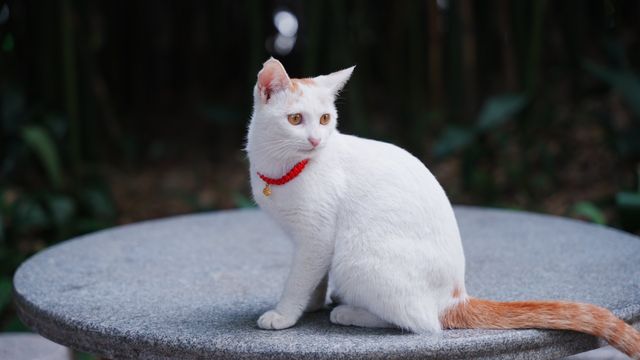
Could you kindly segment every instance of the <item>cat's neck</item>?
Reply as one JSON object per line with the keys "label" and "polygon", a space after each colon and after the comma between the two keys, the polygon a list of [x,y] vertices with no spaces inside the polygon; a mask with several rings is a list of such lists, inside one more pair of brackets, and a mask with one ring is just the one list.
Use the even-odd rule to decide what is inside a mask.
{"label": "cat's neck", "polygon": [[[305,160],[305,157],[299,156],[281,159],[274,159],[267,156],[263,156],[258,153],[255,154],[249,153],[249,158],[254,172],[258,172],[267,176],[275,178],[278,178],[289,172],[294,166],[304,160]],[[310,161],[314,161],[311,158]]]}

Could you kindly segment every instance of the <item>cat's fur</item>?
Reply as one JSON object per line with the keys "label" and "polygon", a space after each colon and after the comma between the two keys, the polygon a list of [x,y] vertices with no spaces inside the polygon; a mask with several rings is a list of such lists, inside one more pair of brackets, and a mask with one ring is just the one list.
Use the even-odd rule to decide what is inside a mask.
{"label": "cat's fur", "polygon": [[[537,328],[570,329],[603,337],[615,347],[636,358],[640,358],[640,333],[605,309],[586,304],[559,302],[498,302],[476,299],[467,295],[464,282],[465,262],[457,223],[449,200],[436,179],[420,161],[404,150],[393,145],[339,133],[336,127],[337,113],[333,100],[352,74],[353,68],[309,79],[291,79],[278,60],[269,59],[259,73],[254,92],[254,111],[249,127],[247,143],[253,195],[257,203],[280,224],[295,243],[293,264],[281,298],[275,309],[268,311],[258,319],[258,325],[265,329],[281,329],[293,326],[305,310],[314,310],[324,305],[328,277],[332,296],[340,304],[331,311],[330,320],[336,324],[375,327],[397,327],[420,333],[438,333],[444,328]],[[310,159],[304,171],[297,178],[282,186],[273,186],[271,195],[267,198],[262,192],[265,185],[256,173],[275,178],[283,176],[297,163],[306,158]],[[288,122],[287,115],[301,113],[303,120],[298,126]],[[321,126],[319,119],[325,113],[331,114],[329,124]],[[314,148],[309,138],[321,143]]]}

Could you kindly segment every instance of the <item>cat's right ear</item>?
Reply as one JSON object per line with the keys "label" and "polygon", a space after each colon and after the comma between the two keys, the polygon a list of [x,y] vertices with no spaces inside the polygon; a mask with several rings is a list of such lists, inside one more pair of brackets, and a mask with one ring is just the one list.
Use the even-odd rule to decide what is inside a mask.
{"label": "cat's right ear", "polygon": [[266,104],[270,99],[274,93],[285,90],[291,86],[291,81],[282,64],[277,60],[272,57],[263,64],[263,67],[258,74],[257,86],[262,102]]}

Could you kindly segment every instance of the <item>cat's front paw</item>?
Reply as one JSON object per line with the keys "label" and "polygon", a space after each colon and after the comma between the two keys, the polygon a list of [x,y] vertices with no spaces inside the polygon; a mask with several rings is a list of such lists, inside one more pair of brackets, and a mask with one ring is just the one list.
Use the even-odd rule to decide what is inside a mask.
{"label": "cat's front paw", "polygon": [[263,329],[277,330],[282,329],[288,328],[294,325],[297,319],[285,316],[281,314],[274,310],[266,311],[257,321],[259,327]]}

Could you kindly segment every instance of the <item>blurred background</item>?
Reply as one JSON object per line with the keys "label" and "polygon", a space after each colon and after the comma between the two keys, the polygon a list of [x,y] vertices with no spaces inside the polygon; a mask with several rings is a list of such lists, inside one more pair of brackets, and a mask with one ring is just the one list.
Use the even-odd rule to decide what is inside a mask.
{"label": "blurred background", "polygon": [[252,109],[252,88],[262,63],[271,55],[282,61],[292,77],[321,75],[356,64],[357,69],[339,101],[341,131],[395,143],[417,155],[436,174],[454,203],[517,209],[574,217],[640,234],[640,42],[640,2],[632,0],[549,1],[463,0],[384,1],[380,0],[273,1],[82,1],[78,0],[0,1],[0,331],[26,330],[15,316],[10,300],[12,274],[20,263],[36,251],[73,236],[124,223],[178,214],[251,206],[246,157],[242,150],[247,123]]}

